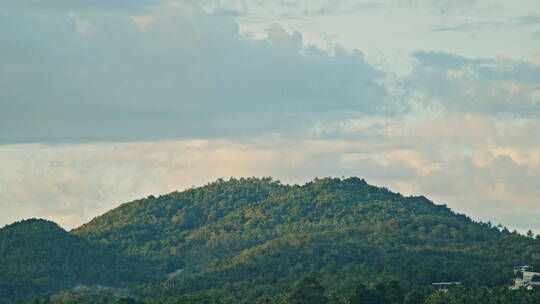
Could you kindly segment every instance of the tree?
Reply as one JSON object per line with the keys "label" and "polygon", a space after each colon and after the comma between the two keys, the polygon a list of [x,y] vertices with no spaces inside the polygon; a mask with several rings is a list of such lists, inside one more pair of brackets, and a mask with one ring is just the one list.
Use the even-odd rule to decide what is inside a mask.
{"label": "tree", "polygon": [[394,304],[402,304],[404,299],[403,297],[403,293],[400,285],[398,281],[396,280],[391,280],[387,285],[385,289],[384,298],[386,299],[387,303]]}
{"label": "tree", "polygon": [[445,294],[438,292],[431,294],[425,299],[424,304],[450,304],[450,302],[445,295]]}
{"label": "tree", "polygon": [[419,304],[424,302],[424,294],[418,290],[412,290],[411,292],[407,293],[404,300],[404,304]]}
{"label": "tree", "polygon": [[141,301],[137,301],[136,299],[129,297],[131,298],[123,298],[115,302],[115,304],[145,304],[145,303]]}
{"label": "tree", "polygon": [[387,288],[385,284],[383,283],[379,283],[374,286],[374,290],[376,295],[376,300],[375,298],[373,304],[387,304],[386,297]]}
{"label": "tree", "polygon": [[350,303],[353,304],[370,304],[379,303],[383,302],[383,298],[379,295],[380,294],[373,289],[371,289],[367,288],[364,284],[360,284],[356,287],[355,292],[351,298],[350,299]]}
{"label": "tree", "polygon": [[325,289],[315,278],[311,277],[305,277],[297,283],[292,291],[287,298],[287,304],[325,304],[329,303],[328,298],[324,295]]}

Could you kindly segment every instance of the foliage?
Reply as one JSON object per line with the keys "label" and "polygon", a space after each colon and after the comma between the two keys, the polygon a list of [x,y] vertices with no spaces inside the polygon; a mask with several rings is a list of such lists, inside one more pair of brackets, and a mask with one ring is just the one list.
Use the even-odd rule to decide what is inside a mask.
{"label": "foliage", "polygon": [[[124,204],[72,231],[69,236],[101,249],[86,249],[88,253],[105,249],[120,260],[108,268],[87,269],[88,281],[67,276],[67,283],[100,284],[129,287],[147,303],[211,303],[217,299],[223,303],[288,303],[313,295],[323,303],[363,302],[392,304],[446,301],[453,293],[446,295],[426,292],[422,289],[434,282],[461,281],[466,287],[485,286],[490,288],[510,284],[512,266],[524,264],[540,265],[540,240],[509,232],[506,228],[475,222],[466,216],[454,213],[447,206],[434,204],[423,196],[409,197],[370,185],[360,178],[332,178],[316,179],[303,185],[284,185],[269,178],[243,178],[217,181],[204,186],[157,197],[152,196]],[[160,282],[154,279],[168,272],[168,279]],[[111,280],[102,284],[97,272]],[[34,247],[25,243],[24,250],[34,253]],[[142,275],[129,275],[124,281],[123,276],[136,270]],[[316,282],[311,280],[296,282],[305,277],[317,278]],[[470,289],[471,296],[485,289]],[[70,254],[70,249],[65,246],[61,255]],[[509,297],[518,293],[507,292],[500,296]],[[145,274],[153,274],[151,279],[143,279]],[[124,262],[122,270],[114,268]],[[44,243],[35,248],[48,248]],[[30,286],[38,286],[36,282],[30,281]]]}
{"label": "foliage", "polygon": [[0,303],[5,303],[11,300],[20,299],[29,299],[43,295],[47,295],[82,284],[99,284],[107,286],[125,286],[158,279],[158,268],[151,264],[138,258],[125,256],[101,245],[84,239],[79,236],[68,233],[54,223],[43,220],[32,219],[15,223],[0,229]]}
{"label": "foliage", "polygon": [[[188,190],[192,197],[205,198],[207,202],[192,200],[189,206],[199,206],[199,213],[205,215],[213,212],[224,215],[218,219],[210,217],[203,219],[198,227],[184,230],[169,228],[186,237],[181,250],[177,251],[179,258],[189,261],[188,271],[162,284],[147,284],[138,288],[139,292],[148,296],[172,296],[179,293],[204,293],[219,297],[226,296],[247,301],[256,301],[288,291],[294,282],[305,275],[313,276],[339,294],[349,293],[360,281],[387,282],[392,279],[399,279],[407,290],[417,286],[425,286],[437,281],[461,281],[465,284],[495,286],[509,283],[512,276],[511,265],[526,263],[539,263],[540,249],[536,240],[510,233],[505,233],[488,224],[474,222],[465,216],[454,213],[444,206],[436,205],[422,197],[405,197],[382,188],[372,187],[358,178],[345,179],[319,179],[302,186],[285,186],[271,180],[247,179],[216,182],[205,187]],[[111,233],[117,226],[109,225],[91,233],[79,231],[83,235],[104,235],[102,242],[121,236]],[[165,254],[170,243],[166,233],[153,235],[160,239],[160,247],[156,247],[156,254]],[[99,227],[99,223],[112,220],[109,214],[83,227]],[[122,214],[147,214],[128,204]],[[158,204],[160,200],[170,202],[170,198],[155,198],[147,205]],[[238,202],[237,192],[253,200]],[[236,204],[236,208],[228,213],[223,211],[228,204]],[[157,226],[167,219],[155,216]],[[184,197],[185,192],[173,196]],[[169,205],[162,205],[159,209],[166,209]],[[133,249],[135,255],[137,247],[126,247]],[[223,201],[224,196],[232,199]]]}
{"label": "foliage", "polygon": [[297,282],[294,288],[285,301],[290,304],[328,304],[329,300],[324,294],[325,290],[315,278],[311,277],[306,277],[301,280]]}
{"label": "foliage", "polygon": [[[353,294],[349,298],[337,297],[329,292],[314,278],[306,277],[296,283],[290,293],[272,297],[257,303],[288,304],[316,304],[320,303],[335,304],[474,304],[540,304],[540,292],[531,292],[524,289],[513,290],[506,287],[497,287],[493,288],[483,287],[462,287],[446,292],[442,292],[427,288],[422,290],[417,289],[410,291],[403,296],[399,282],[395,281],[368,286],[362,283],[357,286]],[[223,300],[201,296],[186,295],[167,298],[156,298],[138,299],[129,297],[116,300],[103,299],[99,301],[91,301],[82,299],[78,302],[64,302],[52,299],[39,299],[29,302],[20,302],[20,304],[128,304],[228,304],[254,303],[231,300]],[[399,294],[399,299],[395,297]]]}
{"label": "foliage", "polygon": [[452,216],[452,212],[444,206],[436,206],[423,197],[405,197],[382,188],[375,187],[358,178],[340,179],[317,179],[302,186],[282,184],[269,178],[243,178],[226,181],[220,180],[202,187],[155,197],[150,197],[122,205],[73,231],[79,235],[102,243],[132,255],[149,256],[161,256],[186,262],[184,275],[201,270],[219,260],[231,258],[242,251],[289,234],[322,232],[350,228],[382,221],[426,214]]}

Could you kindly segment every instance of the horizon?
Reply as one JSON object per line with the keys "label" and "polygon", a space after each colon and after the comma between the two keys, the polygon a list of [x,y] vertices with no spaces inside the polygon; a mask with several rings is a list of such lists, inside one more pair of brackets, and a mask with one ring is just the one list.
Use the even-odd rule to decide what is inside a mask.
{"label": "horizon", "polygon": [[[120,202],[116,205],[102,213],[97,215],[89,220],[73,227],[65,227],[60,224],[50,219],[33,217],[19,219],[1,226],[0,229],[1,229],[12,224],[32,220],[45,220],[56,224],[63,229],[69,232],[70,231],[76,229],[105,214],[113,210],[118,208],[122,205],[131,203],[135,201],[152,197],[157,197],[166,196],[175,193],[179,193],[193,189],[202,188],[204,187],[220,181],[227,182],[235,180],[248,179],[255,179],[262,180],[266,178],[270,178],[272,182],[276,182],[281,185],[290,186],[299,186],[301,187],[317,180],[330,179],[340,179],[341,181],[353,178],[359,179],[365,182],[369,185],[386,189],[393,193],[401,195],[404,197],[424,197],[435,205],[444,206],[457,215],[464,215],[470,218],[467,214],[458,212],[458,211],[451,208],[442,202],[436,202],[425,196],[420,194],[405,194],[393,191],[385,186],[371,184],[363,178],[356,176],[340,176],[342,177],[331,176],[315,177],[304,182],[296,183],[290,183],[284,182],[271,176],[242,176],[238,177],[229,177],[227,178],[221,177],[200,185],[191,185],[181,189],[174,190],[170,192],[159,194],[155,193],[140,197],[124,202]],[[475,223],[489,223],[496,227],[506,228],[511,231],[510,227],[508,227],[503,223],[491,223],[491,221],[471,218]],[[530,229],[520,231],[516,229],[512,230],[515,231],[522,235],[526,235]]]}

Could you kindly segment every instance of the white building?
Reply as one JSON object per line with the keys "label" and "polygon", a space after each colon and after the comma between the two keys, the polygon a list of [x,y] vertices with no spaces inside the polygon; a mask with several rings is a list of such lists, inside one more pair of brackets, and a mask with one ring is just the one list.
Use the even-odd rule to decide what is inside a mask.
{"label": "white building", "polygon": [[452,287],[456,286],[461,285],[461,282],[440,282],[436,283],[432,283],[432,284],[438,291],[443,292],[448,292]]}
{"label": "white building", "polygon": [[533,266],[517,266],[513,268],[515,276],[513,289],[524,288],[531,290],[540,288],[540,273],[533,271]]}

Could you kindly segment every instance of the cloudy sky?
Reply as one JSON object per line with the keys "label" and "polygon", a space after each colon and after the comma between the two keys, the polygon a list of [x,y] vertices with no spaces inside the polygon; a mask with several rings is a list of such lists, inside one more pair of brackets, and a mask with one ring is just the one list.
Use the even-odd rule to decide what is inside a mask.
{"label": "cloudy sky", "polygon": [[151,194],[162,194],[204,184],[219,177],[272,176],[286,183],[302,183],[317,176],[360,176],[369,182],[409,195],[423,195],[475,219],[499,223],[520,231],[540,231],[540,5],[537,0],[264,0],[201,0],[197,1],[125,0],[2,0],[0,8],[0,226],[27,217],[49,218],[69,230],[122,203]]}

